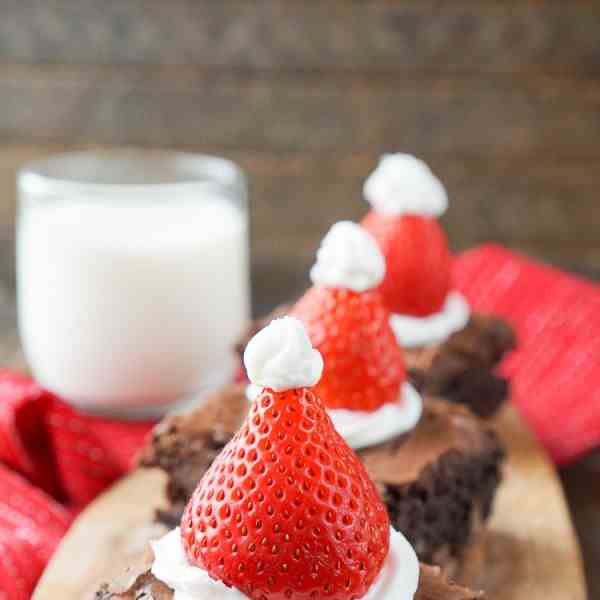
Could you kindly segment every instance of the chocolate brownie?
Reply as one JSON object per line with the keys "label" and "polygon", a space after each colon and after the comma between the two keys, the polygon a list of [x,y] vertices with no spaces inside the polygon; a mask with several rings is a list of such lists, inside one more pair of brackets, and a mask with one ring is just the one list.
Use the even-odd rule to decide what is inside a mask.
{"label": "chocolate brownie", "polygon": [[[463,552],[475,542],[485,520],[489,515],[500,473],[503,452],[497,436],[480,420],[463,407],[442,400],[427,398],[423,415],[417,427],[410,433],[383,444],[358,452],[387,505],[393,525],[402,531],[413,545],[420,559],[426,562],[454,567],[461,561]],[[243,385],[232,385],[214,395],[191,414],[168,417],[156,428],[141,456],[141,466],[162,468],[168,475],[167,496],[171,509],[158,513],[158,519],[170,527],[178,525],[184,506],[208,466],[241,424],[248,406]]]}
{"label": "chocolate brownie", "polygon": [[[503,320],[495,317],[476,313],[472,315],[466,327],[450,336],[444,343],[404,350],[410,379],[426,394],[442,397],[453,402],[467,405],[477,416],[488,417],[494,414],[508,396],[509,386],[508,381],[495,372],[495,368],[508,351],[514,349],[516,342],[512,328]],[[268,316],[254,321],[236,345],[236,349],[241,356],[248,341],[274,318],[285,315],[293,305],[287,304],[279,306]]]}
{"label": "chocolate brownie", "polygon": [[[503,457],[503,451],[496,435],[463,407],[427,397],[422,418],[417,427],[407,435],[378,446],[360,451],[360,455],[371,477],[375,482],[388,509],[393,526],[404,533],[413,545],[420,559],[428,563],[445,565],[460,562],[464,551],[475,541],[490,513],[495,492],[500,479],[500,467]],[[453,564],[453,571],[459,564]]]}
{"label": "chocolate brownie", "polygon": [[425,347],[405,349],[405,357],[410,377],[425,394],[439,396],[451,401],[467,405],[473,412],[482,417],[488,417],[494,414],[508,396],[509,384],[507,380],[496,373],[495,368],[505,355],[517,345],[513,329],[503,320],[487,315],[473,314],[465,328],[451,335],[444,343]]}
{"label": "chocolate brownie", "polygon": [[246,398],[244,385],[231,385],[214,394],[201,406],[192,412],[182,415],[167,417],[154,428],[150,440],[142,450],[138,460],[140,465],[146,467],[158,467],[168,474],[166,494],[170,507],[167,511],[158,510],[157,516],[159,521],[170,527],[178,526],[184,507],[201,477],[221,450],[239,428],[247,411],[248,403]]}
{"label": "chocolate brownie", "polygon": [[[131,568],[122,579],[110,584],[106,583],[102,585],[92,598],[95,600],[173,600],[173,591],[154,577],[150,571],[151,559],[151,552],[140,565]],[[483,592],[476,592],[460,586],[450,581],[439,568],[425,565],[421,565],[418,589],[413,600],[466,600],[485,599]]]}

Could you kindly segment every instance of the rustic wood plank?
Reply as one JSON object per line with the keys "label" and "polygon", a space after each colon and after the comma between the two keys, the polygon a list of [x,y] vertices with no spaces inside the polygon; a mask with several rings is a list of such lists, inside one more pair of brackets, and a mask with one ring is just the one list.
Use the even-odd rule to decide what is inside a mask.
{"label": "rustic wood plank", "polygon": [[[423,155],[447,185],[451,204],[444,220],[453,248],[460,249],[489,240],[497,240],[535,256],[569,268],[590,268],[600,263],[600,217],[597,194],[600,184],[600,159],[588,161],[557,161],[545,158],[495,160],[482,158],[461,159],[446,155]],[[341,219],[360,219],[368,207],[361,196],[362,181],[376,163],[376,154],[360,153],[339,156],[335,153],[307,154],[277,154],[215,148],[215,152],[225,154],[241,164],[248,173],[251,185],[251,214],[252,248],[257,274],[274,270],[292,272],[296,267],[303,277],[321,237],[332,223]],[[0,240],[12,238],[15,208],[14,179],[18,168],[23,162],[49,154],[67,150],[72,147],[57,145],[37,146],[0,144]],[[12,263],[12,252],[5,246],[0,257],[0,262]]]}
{"label": "rustic wood plank", "polygon": [[20,351],[20,345],[16,328],[16,306],[14,288],[14,277],[13,244],[10,238],[0,237],[0,367],[13,366],[22,366],[22,361]]}
{"label": "rustic wood plank", "polygon": [[568,72],[599,72],[600,50],[597,40],[600,17],[593,2],[460,1],[445,3],[429,0],[398,3],[385,0],[362,2],[330,1],[326,3],[312,2],[223,0],[219,2],[189,0],[153,1],[129,0],[94,0],[39,2],[35,0],[13,0],[3,3],[3,17],[0,21],[0,60],[40,62],[197,64],[215,68],[264,69],[375,69],[396,71],[405,69],[484,70],[519,72],[534,69]]}
{"label": "rustic wood plank", "polygon": [[510,157],[539,155],[555,157],[595,158],[599,155],[597,141],[600,137],[600,81],[559,77],[513,78],[406,76],[326,78],[319,74],[260,76],[208,73],[191,68],[63,67],[5,67],[0,70],[0,96],[4,100],[0,114],[0,138],[33,141],[94,142],[106,144],[128,144],[219,147],[279,151],[332,151],[375,152],[382,148],[407,147],[418,153],[451,153],[464,156]]}
{"label": "rustic wood plank", "polygon": [[13,328],[6,332],[7,333],[0,334],[0,368],[9,368],[27,372],[27,367],[26,362],[21,350],[17,329]]}
{"label": "rustic wood plank", "polygon": [[[600,183],[599,162],[565,162],[540,159],[527,161],[516,160],[456,159],[447,156],[425,155],[426,159],[449,189],[450,207],[443,220],[455,242],[465,239],[467,243],[488,238],[499,238],[526,241],[551,241],[557,245],[563,242],[596,243],[600,229],[600,215],[597,198],[597,187]],[[344,218],[359,219],[368,208],[361,195],[362,181],[376,163],[375,156],[368,154],[354,154],[346,157],[331,155],[312,156],[306,155],[277,159],[263,172],[258,171],[260,165],[249,157],[240,156],[240,160],[254,176],[253,206],[257,223],[281,223],[276,229],[285,228],[286,217],[292,216],[293,232],[313,232],[318,237],[331,222]]]}
{"label": "rustic wood plank", "polygon": [[[5,306],[5,302],[9,297],[13,295],[15,287],[14,272],[14,255],[13,232],[12,228],[6,228],[0,227],[0,305]],[[7,313],[12,316],[12,312]],[[3,315],[0,312],[0,317]]]}

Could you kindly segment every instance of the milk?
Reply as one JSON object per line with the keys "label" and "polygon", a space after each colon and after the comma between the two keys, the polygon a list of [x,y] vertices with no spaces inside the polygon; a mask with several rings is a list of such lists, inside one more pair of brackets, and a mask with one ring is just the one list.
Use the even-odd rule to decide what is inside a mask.
{"label": "milk", "polygon": [[118,415],[120,409],[149,408],[176,402],[229,379],[234,369],[232,346],[249,318],[248,246],[246,217],[235,207],[217,196],[213,198],[180,198],[144,204],[143,196],[120,207],[109,198],[95,197],[93,203],[72,199],[29,206],[20,215],[17,247],[19,324],[26,357],[36,379],[45,387],[82,408]]}

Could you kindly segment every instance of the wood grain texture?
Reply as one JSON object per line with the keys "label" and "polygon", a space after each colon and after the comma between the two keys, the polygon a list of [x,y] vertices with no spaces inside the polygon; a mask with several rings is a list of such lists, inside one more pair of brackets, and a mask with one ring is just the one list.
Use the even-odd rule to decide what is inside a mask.
{"label": "wood grain texture", "polygon": [[218,2],[201,2],[193,0],[148,1],[136,0],[92,0],[39,2],[35,0],[12,0],[3,2],[3,13],[9,17],[0,20],[0,60],[28,62],[195,64],[211,67],[245,69],[331,69],[340,70],[375,69],[392,71],[430,69],[461,72],[466,70],[523,72],[534,69],[563,72],[597,72],[600,53],[597,41],[600,17],[593,2],[459,1],[444,3],[433,0],[398,2],[387,0],[371,0],[366,2],[265,0],[260,2],[225,0]]}
{"label": "wood grain texture", "polygon": [[183,146],[198,145],[250,150],[376,152],[386,149],[404,148],[421,155],[431,153],[508,158],[535,154],[559,158],[597,158],[600,133],[600,81],[567,77],[497,78],[486,76],[450,78],[425,74],[389,76],[326,77],[319,73],[248,76],[227,71],[206,73],[192,67],[170,68],[46,66],[42,67],[5,67],[0,69],[0,96],[4,100],[0,117],[0,138],[46,141],[92,141],[96,143]]}
{"label": "wood grain texture", "polygon": [[[485,157],[460,158],[433,153],[424,156],[446,184],[450,195],[450,207],[443,220],[454,249],[458,250],[492,239],[568,268],[600,265],[600,215],[598,193],[600,186],[600,160],[578,161],[543,159],[492,159]],[[248,172],[250,183],[250,209],[253,259],[258,282],[277,280],[271,273],[279,274],[286,283],[293,276],[301,282],[312,261],[319,241],[331,223],[341,219],[360,219],[367,208],[361,193],[362,182],[377,162],[377,153],[282,153],[233,150],[198,146],[191,150],[222,152],[239,163]],[[5,240],[0,261],[6,268],[13,263],[12,242],[15,211],[15,177],[20,164],[54,153],[82,147],[58,144],[37,145],[19,144],[0,144],[0,241]]]}
{"label": "wood grain texture", "polygon": [[[254,249],[256,260],[278,270],[278,263],[297,264],[304,270],[326,225],[338,217],[359,217],[363,208],[359,194],[362,179],[380,152],[401,149],[420,154],[432,163],[449,187],[453,205],[445,220],[453,246],[459,249],[491,238],[563,266],[590,268],[600,263],[597,200],[600,154],[597,142],[600,130],[600,12],[594,1],[460,0],[448,4],[433,0],[327,0],[264,0],[260,2],[191,0],[96,0],[37,2],[33,0],[7,0],[0,23],[0,223],[10,223],[13,204],[12,178],[18,158],[45,148],[90,144],[198,148],[232,156],[245,166],[252,181]],[[273,257],[273,246],[283,254]]]}
{"label": "wood grain texture", "polygon": [[[500,488],[488,535],[486,565],[481,575],[482,582],[492,600],[585,600],[585,590],[578,547],[568,512],[556,474],[544,455],[513,409],[506,408],[497,419],[497,427],[509,446],[509,457],[504,481]],[[163,478],[162,474],[152,472],[138,473],[127,478],[89,507],[79,518],[59,548],[38,586],[32,600],[81,600],[94,589],[99,579],[119,572],[140,546],[142,540],[160,534],[155,530],[148,530],[146,524],[153,506],[161,502]],[[91,546],[95,548],[92,558],[86,550]],[[81,561],[81,554],[88,555]]]}
{"label": "wood grain texture", "polygon": [[152,523],[154,510],[162,504],[162,491],[164,480],[161,473],[150,471],[138,471],[132,476],[122,480],[88,507],[73,524],[45,572],[31,600],[92,600],[96,582],[102,581],[108,571],[118,575],[141,554],[146,550],[148,541],[159,537],[166,531],[160,526]]}

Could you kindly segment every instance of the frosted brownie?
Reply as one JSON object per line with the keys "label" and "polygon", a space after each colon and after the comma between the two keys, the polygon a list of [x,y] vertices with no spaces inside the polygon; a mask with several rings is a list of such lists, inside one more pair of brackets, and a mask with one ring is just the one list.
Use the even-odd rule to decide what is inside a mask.
{"label": "frosted brownie", "polygon": [[[491,428],[460,405],[427,397],[421,421],[414,430],[391,441],[358,452],[387,506],[392,524],[406,535],[422,561],[447,567],[454,573],[468,548],[477,542],[490,511],[500,474],[503,452],[500,442]],[[196,410],[188,414],[168,417],[156,427],[140,457],[140,464],[145,467],[158,467],[168,475],[166,493],[170,508],[157,513],[158,520],[170,527],[178,525],[184,507],[204,472],[239,427],[248,407],[244,385],[232,385],[215,394]]]}

